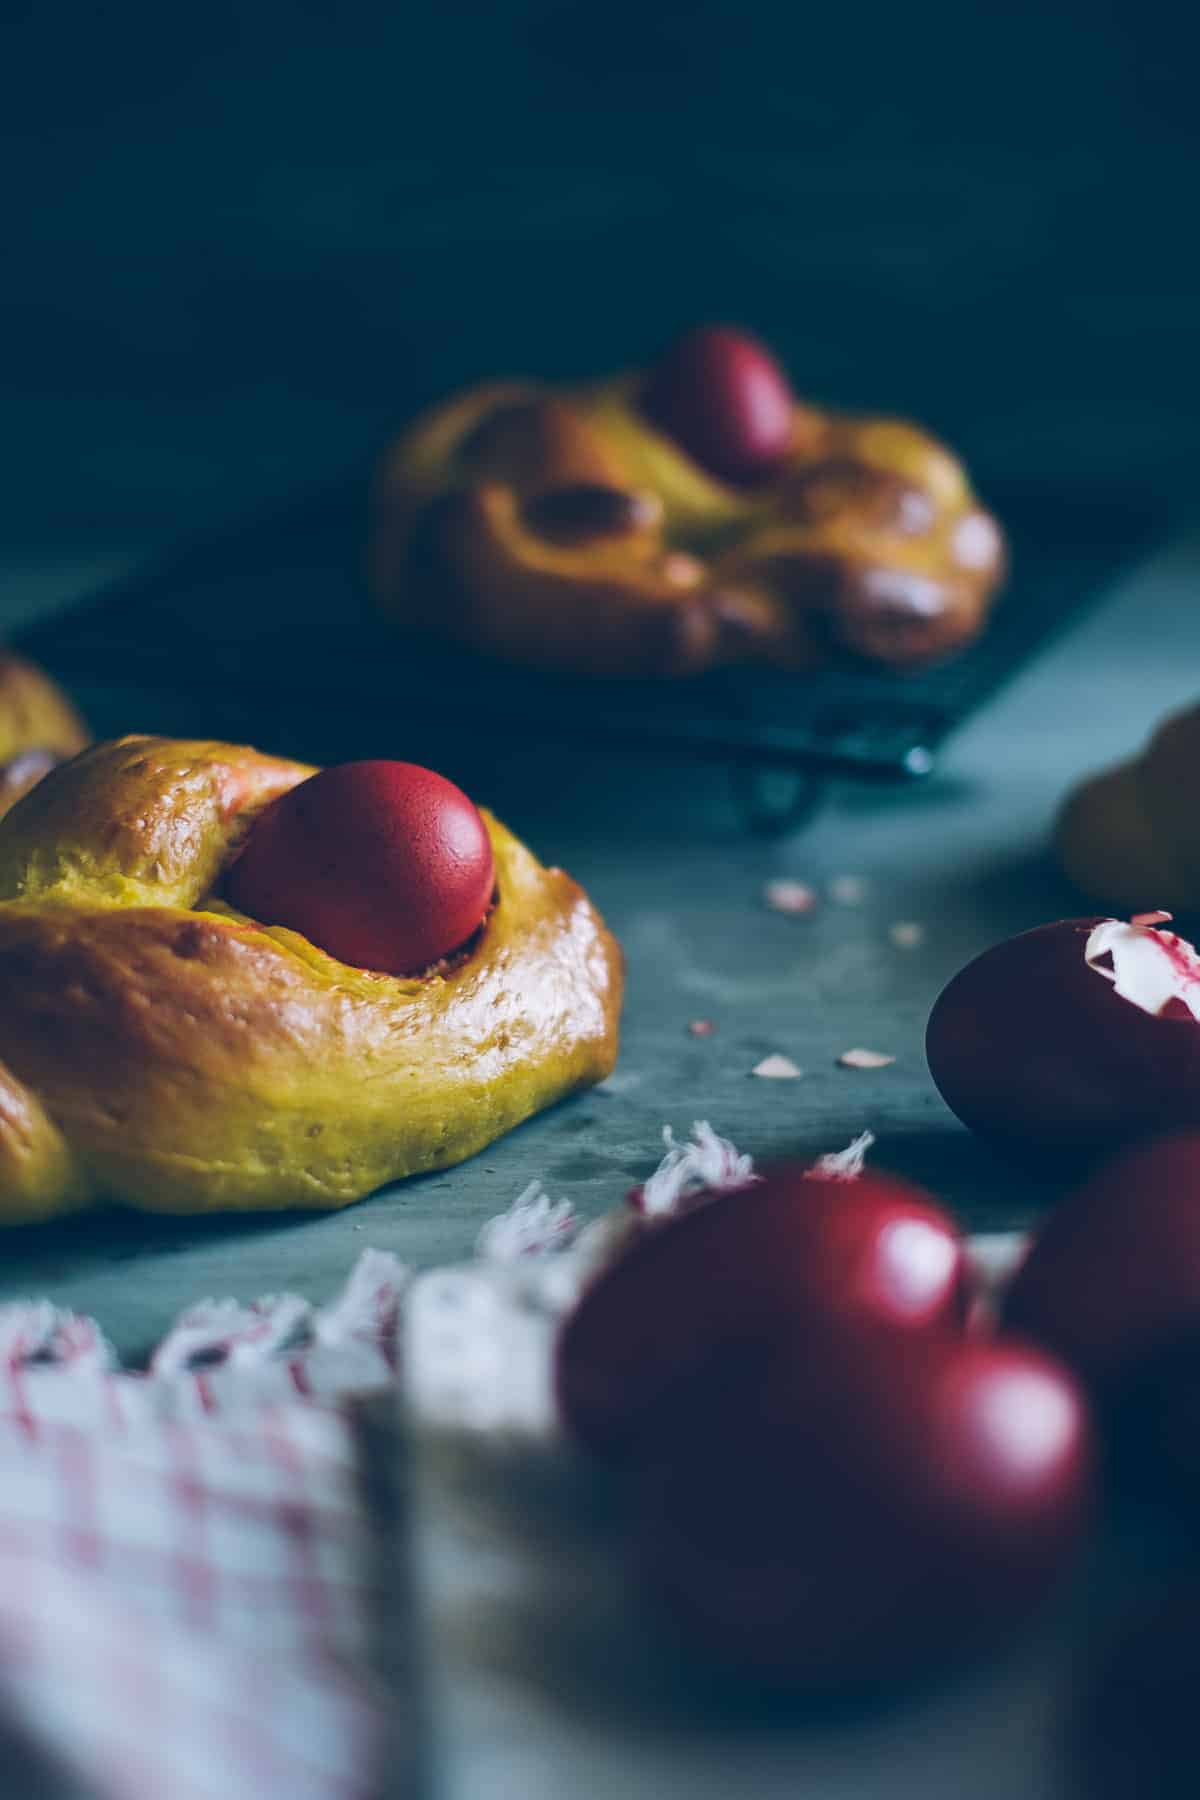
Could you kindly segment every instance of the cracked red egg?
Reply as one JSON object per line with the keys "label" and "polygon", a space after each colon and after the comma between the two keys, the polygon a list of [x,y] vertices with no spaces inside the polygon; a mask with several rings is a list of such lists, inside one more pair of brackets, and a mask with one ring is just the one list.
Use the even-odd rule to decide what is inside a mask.
{"label": "cracked red egg", "polygon": [[942,991],[928,1022],[926,1049],[930,1073],[947,1104],[969,1128],[1011,1149],[1091,1160],[1157,1132],[1200,1125],[1200,958],[1192,945],[1165,926],[1170,915],[1152,912],[1130,920],[1094,919],[1059,921],[1002,942],[967,964]]}

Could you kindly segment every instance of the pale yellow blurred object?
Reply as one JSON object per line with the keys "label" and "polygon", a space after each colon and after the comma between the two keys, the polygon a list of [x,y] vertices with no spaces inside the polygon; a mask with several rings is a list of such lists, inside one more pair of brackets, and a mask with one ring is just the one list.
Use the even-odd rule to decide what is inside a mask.
{"label": "pale yellow blurred object", "polygon": [[1107,909],[1126,913],[1161,907],[1176,912],[1200,911],[1200,710],[1199,706],[1173,716],[1160,726],[1141,753],[1129,761],[1090,777],[1070,794],[1057,823],[1056,851],[1065,873],[1084,894]]}
{"label": "pale yellow blurred object", "polygon": [[59,687],[39,668],[11,652],[0,651],[0,817],[53,767],[84,749],[89,740],[87,727]]}

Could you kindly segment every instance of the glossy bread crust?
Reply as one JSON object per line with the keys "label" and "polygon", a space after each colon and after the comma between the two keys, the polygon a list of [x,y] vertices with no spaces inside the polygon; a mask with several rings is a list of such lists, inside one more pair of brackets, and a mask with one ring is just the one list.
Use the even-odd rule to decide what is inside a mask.
{"label": "glossy bread crust", "polygon": [[793,448],[763,485],[739,489],[711,475],[644,417],[638,403],[642,377],[561,390],[524,382],[496,383],[469,390],[420,418],[390,449],[377,473],[369,576],[379,605],[407,628],[453,640],[510,661],[600,676],[681,676],[726,663],[761,662],[803,671],[849,654],[901,669],[954,653],[979,633],[1004,570],[1004,544],[997,522],[979,505],[955,456],[913,424],[797,408]]}
{"label": "glossy bread crust", "polygon": [[0,1221],[18,1223],[109,1199],[160,1212],[341,1206],[394,1179],[459,1162],[540,1109],[606,1076],[615,1062],[622,975],[621,952],[583,891],[561,871],[542,867],[500,823],[485,814],[497,866],[497,902],[471,946],[438,970],[408,980],[374,974],[338,962],[293,932],[256,925],[212,893],[257,811],[314,772],[305,766],[219,743],[128,738],[100,746],[48,778],[0,826]]}

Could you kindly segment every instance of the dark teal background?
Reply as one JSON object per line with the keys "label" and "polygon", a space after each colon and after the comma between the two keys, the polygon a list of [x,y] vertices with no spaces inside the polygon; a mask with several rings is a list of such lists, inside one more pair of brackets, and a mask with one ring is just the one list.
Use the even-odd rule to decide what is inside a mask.
{"label": "dark teal background", "polygon": [[677,323],[710,314],[745,319],[777,342],[802,386],[822,398],[918,412],[961,443],[984,474],[1190,488],[1199,444],[1196,54],[1194,8],[1081,0],[829,5],[613,0],[608,5],[292,3],[56,5],[8,0],[0,30],[0,114],[4,143],[0,539],[7,548],[154,544],[357,465],[412,403],[487,370],[588,371],[645,358]]}

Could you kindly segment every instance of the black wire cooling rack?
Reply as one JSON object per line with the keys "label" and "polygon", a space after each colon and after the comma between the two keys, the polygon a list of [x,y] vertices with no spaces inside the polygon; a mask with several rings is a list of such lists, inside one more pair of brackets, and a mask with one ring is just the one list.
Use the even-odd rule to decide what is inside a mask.
{"label": "black wire cooling rack", "polygon": [[648,747],[725,759],[737,767],[750,822],[780,823],[780,809],[766,807],[758,784],[771,769],[791,772],[795,788],[781,815],[796,818],[828,774],[903,780],[927,775],[945,738],[1012,674],[1104,591],[1119,570],[1161,538],[1169,521],[1150,505],[1109,495],[990,490],[988,498],[1007,528],[1012,551],[1012,578],[985,635],[969,651],[940,666],[904,677],[852,665],[807,676],[739,669],[674,683],[588,681],[513,669],[455,650],[452,671],[444,649],[403,640],[371,614],[360,572],[366,533],[364,484],[355,482],[181,551],[24,632],[18,642],[79,697],[100,733],[125,729],[133,718],[148,729],[262,738],[264,716],[289,722],[272,747],[294,747],[318,718],[322,745],[336,735],[341,755],[378,749],[381,724],[417,729],[423,720],[484,733]]}

